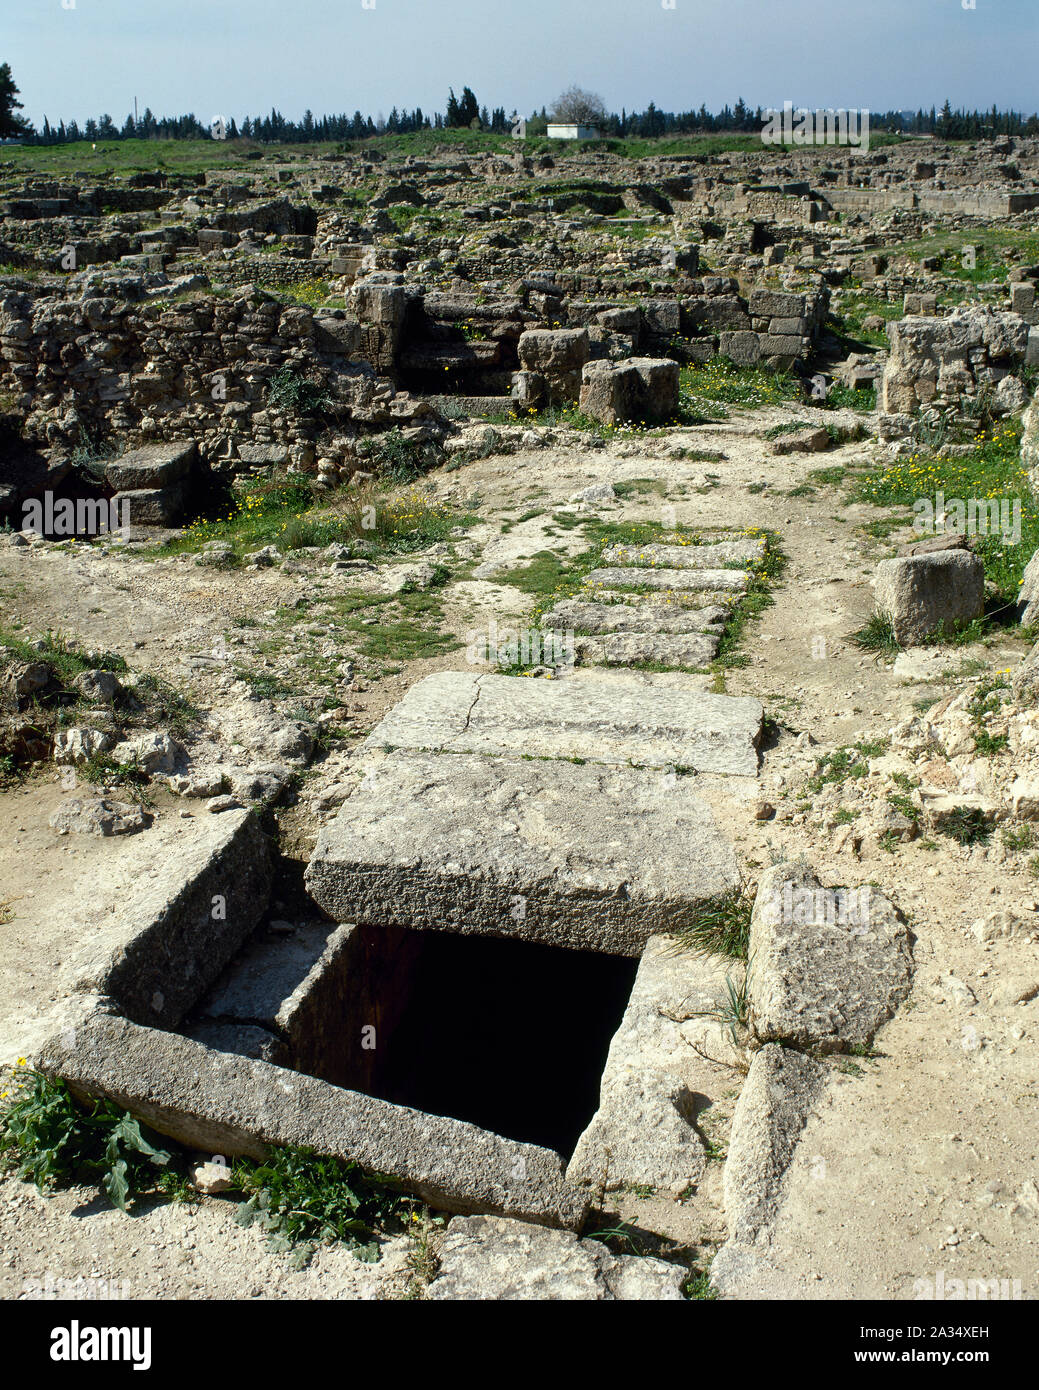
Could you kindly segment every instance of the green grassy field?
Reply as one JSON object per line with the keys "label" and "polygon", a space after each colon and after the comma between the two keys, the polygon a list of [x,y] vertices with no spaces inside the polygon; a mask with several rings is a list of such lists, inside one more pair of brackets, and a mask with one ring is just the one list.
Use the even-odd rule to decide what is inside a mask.
{"label": "green grassy field", "polygon": [[[429,156],[435,153],[515,153],[518,147],[531,156],[549,153],[556,155],[603,151],[634,159],[681,155],[691,156],[739,151],[753,152],[764,161],[784,157],[784,148],[763,145],[758,135],[738,133],[656,139],[624,139],[572,142],[533,138],[520,142],[508,136],[468,130],[432,130],[408,134],[375,136],[367,140],[326,143],[263,145],[253,140],[141,140],[81,142],[57,146],[9,146],[0,153],[0,173],[86,174],[92,177],[157,171],[175,174],[195,174],[214,168],[257,170],[265,165],[374,151],[391,156]],[[898,143],[901,137],[879,134],[872,136],[871,145]],[[819,158],[828,157],[824,147]]]}

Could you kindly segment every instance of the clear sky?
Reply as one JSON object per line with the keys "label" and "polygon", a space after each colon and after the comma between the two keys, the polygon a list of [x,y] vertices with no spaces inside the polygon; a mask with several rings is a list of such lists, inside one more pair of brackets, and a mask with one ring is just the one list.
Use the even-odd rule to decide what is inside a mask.
{"label": "clear sky", "polygon": [[418,105],[428,114],[445,108],[448,87],[472,86],[481,104],[529,114],[574,82],[601,94],[609,109],[642,109],[652,100],[665,110],[716,109],[742,95],[750,105],[891,109],[937,105],[1039,110],[1039,0],[945,0],[28,0],[0,0],[0,61],[10,62],[28,118],[35,122],[111,114],[120,125],[136,98],[157,115],[193,113],[206,124],[217,114],[239,119],[277,107],[287,117],[360,109],[367,116]]}

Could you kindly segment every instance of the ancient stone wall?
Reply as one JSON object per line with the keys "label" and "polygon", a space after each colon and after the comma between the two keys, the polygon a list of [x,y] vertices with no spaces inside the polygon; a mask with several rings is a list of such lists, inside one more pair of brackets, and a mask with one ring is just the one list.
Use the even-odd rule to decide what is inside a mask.
{"label": "ancient stone wall", "polygon": [[922,406],[958,404],[965,399],[989,392],[997,409],[1007,414],[1024,408],[1028,395],[1016,372],[1029,361],[1039,343],[1024,316],[980,306],[960,308],[946,318],[909,317],[888,327],[891,349],[884,371],[880,409],[888,415],[909,415]]}
{"label": "ancient stone wall", "polygon": [[[345,457],[353,438],[364,429],[409,423],[434,416],[430,406],[399,393],[364,358],[365,346],[373,359],[392,362],[396,344],[392,312],[400,307],[384,287],[357,298],[366,322],[342,311],[321,314],[306,306],[285,305],[253,286],[225,298],[201,291],[170,299],[147,297],[146,280],[120,277],[118,289],[99,275],[83,276],[80,299],[10,289],[0,292],[0,381],[24,415],[23,436],[26,440],[72,448],[88,444],[102,445],[111,435],[132,446],[164,440],[194,439],[205,462],[234,461],[243,445],[284,444],[292,465],[309,470],[315,463],[315,442],[322,439]],[[271,384],[288,373],[280,392],[271,393]]]}

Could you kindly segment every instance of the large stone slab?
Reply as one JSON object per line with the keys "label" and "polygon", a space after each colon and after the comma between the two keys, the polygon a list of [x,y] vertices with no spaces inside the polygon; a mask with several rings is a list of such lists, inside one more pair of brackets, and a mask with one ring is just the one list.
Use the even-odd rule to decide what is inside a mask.
{"label": "large stone slab", "polygon": [[602,422],[613,425],[633,420],[643,420],[649,423],[674,422],[678,412],[680,376],[678,364],[670,359],[632,358],[616,362],[597,360],[584,364],[579,400],[581,411]]}
{"label": "large stone slab", "polygon": [[[651,588],[643,593],[631,588],[613,588],[594,586],[579,601],[607,605],[624,605],[635,610],[653,611],[663,617],[670,615],[680,616],[722,608],[727,618],[742,596],[742,591],[733,590],[721,591],[710,589],[675,590]],[[618,571],[630,574],[634,571]]]}
{"label": "large stone slab", "polygon": [[910,991],[913,966],[909,930],[888,898],[872,884],[853,889],[824,889],[809,868],[802,865],[779,864],[765,871],[760,881],[750,929],[748,1001],[750,1030],[762,1041],[781,1043],[820,1054],[868,1046],[880,1026],[890,1018]]}
{"label": "large stone slab", "polygon": [[106,482],[118,493],[147,489],[163,489],[183,479],[190,471],[197,459],[197,448],[194,441],[146,445],[126,453],[105,467]]}
{"label": "large stone slab", "polygon": [[206,1153],[264,1158],[272,1146],[299,1146],[357,1162],[367,1170],[397,1177],[404,1187],[440,1209],[465,1214],[498,1213],[549,1226],[579,1229],[588,1208],[589,1197],[564,1180],[562,1157],[550,1150],[502,1138],[468,1123],[399,1106],[258,1060],[213,1050],[187,1037],[142,1027],[121,1018],[96,1013],[72,1030],[66,1029],[45,1048],[40,1066],[49,1074],[64,1077],[77,1094],[111,1099],[161,1133]]}
{"label": "large stone slab", "polygon": [[601,763],[654,767],[673,766],[714,773],[756,775],[763,713],[761,703],[751,697],[729,697],[652,681],[651,675],[607,678],[587,675],[555,681],[443,671],[419,681],[373,731],[365,746],[479,753],[502,756],[522,754],[537,758],[580,758]]}
{"label": "large stone slab", "polygon": [[579,1139],[567,1169],[568,1179],[597,1191],[647,1185],[675,1194],[702,1180],[707,1161],[704,1146],[695,1124],[698,1113],[732,1085],[731,1065],[739,1060],[725,1027],[714,1016],[721,1012],[726,998],[726,974],[742,974],[741,964],[693,955],[667,937],[654,937],[646,945],[623,1019],[612,1040],[603,1073],[598,1110]]}
{"label": "large stone slab", "polygon": [[659,604],[592,603],[576,599],[565,599],[541,617],[543,629],[555,631],[570,631],[591,634],[620,633],[698,633],[724,624],[730,612],[724,605],[674,611]]}
{"label": "large stone slab", "polygon": [[605,547],[601,557],[602,565],[624,565],[700,569],[717,569],[733,563],[751,564],[761,559],[765,551],[765,541],[759,538],[741,538],[733,540],[696,545],[692,544],[683,545],[649,544],[643,546],[619,545]]}
{"label": "large stone slab", "polygon": [[372,767],[331,825],[322,829],[306,875],[307,890],[337,921],[502,936],[621,955],[639,955],[648,937],[689,924],[701,906],[731,890],[738,883],[737,862],[706,804],[695,795],[695,778],[669,778],[633,768],[407,752],[394,754]]}
{"label": "large stone slab", "polygon": [[203,995],[254,928],[267,903],[272,871],[269,843],[251,811],[230,811],[198,823],[190,835],[163,844],[161,858],[141,872],[119,906],[119,916],[135,925],[134,934],[127,940],[123,932],[109,945],[103,930],[84,943],[80,986],[112,997],[133,1020],[160,1026],[175,1026]]}
{"label": "large stone slab", "polygon": [[180,518],[184,505],[183,485],[178,482],[163,488],[120,491],[114,495],[113,500],[117,508],[117,513],[123,525],[172,525]]}
{"label": "large stone slab", "polygon": [[1017,600],[1018,620],[1023,625],[1033,625],[1039,618],[1039,549],[1033,553],[1024,570]]}
{"label": "large stone slab", "polygon": [[595,569],[588,574],[586,581],[587,585],[608,588],[640,587],[649,589],[730,592],[743,592],[749,584],[745,570],[711,569],[704,570],[671,568],[633,567],[627,568],[605,567]]}
{"label": "large stone slab", "polygon": [[148,830],[138,835],[57,837],[45,829],[50,808],[78,798],[75,792],[64,795],[41,782],[26,793],[3,854],[6,895],[15,897],[15,917],[2,928],[3,957],[0,961],[0,1061],[33,1056],[63,1020],[71,1000],[105,993],[137,1021],[174,1027],[203,995],[252,930],[266,908],[271,871],[269,843],[254,815],[244,810],[185,818],[159,812]]}
{"label": "large stone slab", "polygon": [[425,1295],[431,1300],[492,1301],[682,1301],[686,1271],[679,1265],[652,1258],[614,1255],[599,1241],[581,1240],[571,1233],[498,1218],[470,1217],[450,1221],[440,1255],[440,1269]]}

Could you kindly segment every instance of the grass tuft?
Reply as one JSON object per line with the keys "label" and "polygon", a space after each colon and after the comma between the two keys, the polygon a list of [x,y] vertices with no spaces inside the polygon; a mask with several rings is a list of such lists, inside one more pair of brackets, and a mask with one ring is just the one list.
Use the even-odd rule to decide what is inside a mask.
{"label": "grass tuft", "polygon": [[724,956],[746,961],[748,955],[752,899],[744,888],[735,888],[728,893],[701,908],[691,923],[671,933],[681,948],[702,954]]}

